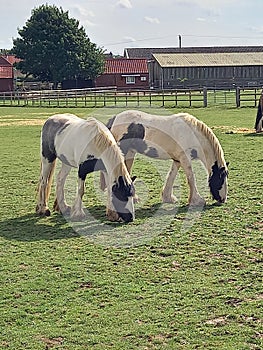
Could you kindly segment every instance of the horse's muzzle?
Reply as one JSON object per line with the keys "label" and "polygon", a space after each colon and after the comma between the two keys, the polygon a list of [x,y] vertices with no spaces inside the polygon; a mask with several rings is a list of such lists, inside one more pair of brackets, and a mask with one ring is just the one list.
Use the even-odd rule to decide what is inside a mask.
{"label": "horse's muzzle", "polygon": [[133,215],[130,213],[118,213],[119,215],[119,220],[125,222],[125,223],[132,222],[134,219]]}

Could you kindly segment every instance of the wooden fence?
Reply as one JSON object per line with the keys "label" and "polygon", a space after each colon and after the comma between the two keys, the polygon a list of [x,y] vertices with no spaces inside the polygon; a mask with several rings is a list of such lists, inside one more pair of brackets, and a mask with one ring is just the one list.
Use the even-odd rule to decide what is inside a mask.
{"label": "wooden fence", "polygon": [[223,91],[221,90],[197,89],[193,90],[164,90],[160,91],[150,90],[126,91],[120,91],[113,88],[109,89],[102,89],[98,90],[92,89],[56,90],[33,91],[21,92],[10,92],[0,93],[0,107],[7,106],[50,107],[86,107],[90,108],[107,107],[123,107],[127,108],[138,107],[165,107],[169,108],[176,107],[203,107],[221,105],[223,104],[232,107],[243,107],[248,106],[253,107],[257,105],[259,97],[261,94],[261,89],[236,89]]}

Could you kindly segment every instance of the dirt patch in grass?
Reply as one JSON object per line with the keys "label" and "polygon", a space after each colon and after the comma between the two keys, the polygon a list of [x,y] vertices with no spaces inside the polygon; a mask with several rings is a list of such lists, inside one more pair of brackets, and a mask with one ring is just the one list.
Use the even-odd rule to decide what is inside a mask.
{"label": "dirt patch in grass", "polygon": [[211,128],[214,129],[220,130],[225,133],[228,134],[240,134],[255,133],[255,129],[249,128],[236,127],[226,126],[215,126]]}
{"label": "dirt patch in grass", "polygon": [[7,126],[28,126],[43,125],[46,119],[15,119],[17,120],[7,121],[0,122],[0,127]]}

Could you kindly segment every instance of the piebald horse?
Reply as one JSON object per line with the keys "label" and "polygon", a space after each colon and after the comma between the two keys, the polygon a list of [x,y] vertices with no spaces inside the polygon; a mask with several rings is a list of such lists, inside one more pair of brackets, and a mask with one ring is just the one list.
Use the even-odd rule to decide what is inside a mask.
{"label": "piebald horse", "polygon": [[[192,206],[197,206],[204,205],[205,201],[200,195],[197,189],[196,182],[191,163],[192,160],[199,159],[204,165],[208,174],[208,183],[213,199],[220,203],[226,202],[228,186],[227,181],[228,171],[222,148],[217,138],[210,128],[202,122],[191,115],[186,113],[181,113],[168,116],[157,116],[134,110],[129,110],[121,113],[109,120],[107,126],[111,131],[118,143],[124,155],[128,171],[130,172],[137,152],[152,158],[166,160],[171,159],[173,160],[171,168],[167,175],[165,183],[162,192],[162,201],[171,203],[175,202],[176,198],[173,194],[173,185],[180,166],[183,169],[186,175],[190,189],[188,204]],[[101,172],[101,189],[106,187],[105,180]]]}
{"label": "piebald horse", "polygon": [[[123,155],[114,138],[109,130],[104,124],[93,118],[85,120],[71,114],[58,114],[52,116],[44,123],[41,134],[41,171],[38,189],[38,202],[36,207],[36,211],[39,215],[50,216],[50,211],[48,207],[48,203],[53,175],[57,158],[61,161],[62,165],[57,177],[56,188],[56,197],[53,209],[64,214],[70,214],[71,218],[75,220],[80,220],[85,218],[85,213],[83,209],[82,200],[84,192],[84,184],[87,174],[97,170],[102,170],[107,173],[108,182],[107,185],[108,190],[107,213],[109,220],[131,222],[134,218],[134,206],[133,202],[134,192],[133,182],[127,169],[125,164]],[[64,192],[64,187],[66,179],[72,167],[78,168],[78,183],[77,194],[72,209],[66,204]]]}
{"label": "piebald horse", "polygon": [[261,95],[259,99],[258,107],[257,112],[255,124],[255,128],[256,132],[262,132],[263,130],[263,117],[262,113],[263,107],[263,95]]}

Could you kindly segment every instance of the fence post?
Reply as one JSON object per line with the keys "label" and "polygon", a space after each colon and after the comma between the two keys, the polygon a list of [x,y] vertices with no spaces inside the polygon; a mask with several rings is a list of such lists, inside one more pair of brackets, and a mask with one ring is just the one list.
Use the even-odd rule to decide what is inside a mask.
{"label": "fence post", "polygon": [[255,108],[257,105],[257,101],[258,103],[257,98],[257,89],[254,89],[254,94],[255,98],[254,103]]}
{"label": "fence post", "polygon": [[240,107],[240,88],[238,87],[236,87],[236,107]]}
{"label": "fence post", "polygon": [[203,106],[206,107],[207,107],[208,104],[207,101],[208,103],[207,98],[207,89],[205,86],[203,89]]}

